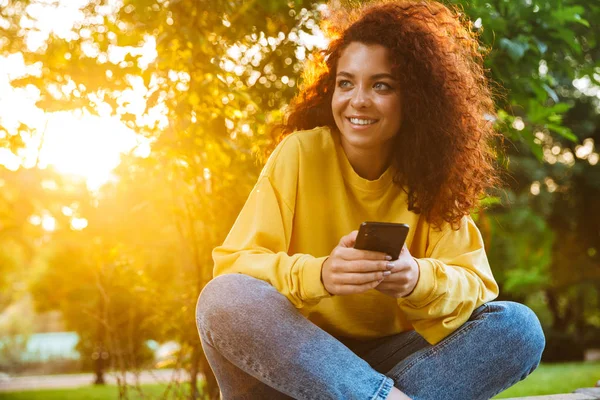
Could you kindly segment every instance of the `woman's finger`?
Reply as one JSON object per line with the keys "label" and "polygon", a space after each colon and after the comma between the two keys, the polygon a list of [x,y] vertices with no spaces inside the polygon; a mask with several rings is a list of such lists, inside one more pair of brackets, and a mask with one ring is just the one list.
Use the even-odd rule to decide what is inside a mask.
{"label": "woman's finger", "polygon": [[351,273],[339,274],[336,280],[337,283],[345,285],[361,285],[375,281],[380,281],[389,275],[389,271],[378,271],[380,272],[358,273]]}
{"label": "woman's finger", "polygon": [[380,283],[380,281],[374,281],[366,283],[359,285],[345,285],[344,287],[347,292],[344,294],[354,294],[363,293],[367,291],[368,290],[376,288]]}
{"label": "woman's finger", "polygon": [[396,272],[398,271],[391,270],[389,275],[385,277],[385,279],[384,283],[401,284],[405,283],[409,281],[409,278],[405,272],[406,271],[402,271]]}
{"label": "woman's finger", "polygon": [[341,247],[348,248],[353,248],[354,245],[356,241],[356,239],[358,232],[356,229],[355,231],[353,231],[347,235],[343,236],[340,240],[339,244]]}
{"label": "woman's finger", "polygon": [[383,271],[388,271],[392,269],[392,265],[389,261],[357,260],[352,261],[340,260],[334,260],[333,265],[333,270],[337,273],[343,274],[346,273],[363,273]]}
{"label": "woman's finger", "polygon": [[339,253],[342,258],[349,261],[356,260],[385,260],[390,261],[391,257],[385,253],[373,251],[366,250],[362,250],[351,248],[340,248]]}

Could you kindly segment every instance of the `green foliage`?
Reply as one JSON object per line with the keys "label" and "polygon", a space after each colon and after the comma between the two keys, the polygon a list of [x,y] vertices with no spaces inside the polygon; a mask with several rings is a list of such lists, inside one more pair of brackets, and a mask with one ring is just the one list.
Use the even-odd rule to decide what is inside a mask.
{"label": "green foliage", "polygon": [[[573,86],[573,80],[587,77],[593,85],[598,83],[597,75],[600,70],[600,49],[597,38],[600,31],[600,6],[576,0],[517,2],[475,0],[467,2],[459,2],[479,33],[483,44],[490,50],[486,63],[493,80],[502,86],[497,91],[498,127],[506,138],[506,156],[509,160],[505,191],[494,194],[502,199],[502,205],[492,206],[486,213],[486,220],[491,224],[488,251],[495,275],[501,286],[501,297],[535,303],[539,314],[548,315],[543,321],[549,332],[556,330],[583,340],[584,333],[598,324],[597,294],[600,287],[600,262],[597,251],[600,247],[599,220],[593,211],[598,207],[597,169],[588,156],[578,156],[578,150],[586,140],[597,143],[600,139],[598,98],[584,95]],[[544,299],[542,304],[532,299]]]}

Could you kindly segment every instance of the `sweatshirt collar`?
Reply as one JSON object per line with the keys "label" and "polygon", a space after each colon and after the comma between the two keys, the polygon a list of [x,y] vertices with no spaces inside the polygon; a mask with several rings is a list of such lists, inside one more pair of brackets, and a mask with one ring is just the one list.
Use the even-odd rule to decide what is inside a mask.
{"label": "sweatshirt collar", "polygon": [[354,187],[366,191],[381,191],[386,189],[393,184],[393,167],[390,165],[383,173],[380,177],[374,180],[370,180],[363,178],[356,173],[351,165],[341,144],[341,140],[339,132],[335,129],[329,129],[335,145],[336,154],[341,171],[345,181]]}

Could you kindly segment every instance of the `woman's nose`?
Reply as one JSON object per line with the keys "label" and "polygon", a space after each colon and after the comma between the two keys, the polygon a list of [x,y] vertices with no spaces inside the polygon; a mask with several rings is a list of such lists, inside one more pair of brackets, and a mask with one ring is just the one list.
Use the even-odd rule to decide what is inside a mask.
{"label": "woman's nose", "polygon": [[365,108],[369,106],[370,106],[371,102],[369,94],[366,91],[359,87],[357,87],[354,91],[350,103],[352,107],[356,109]]}

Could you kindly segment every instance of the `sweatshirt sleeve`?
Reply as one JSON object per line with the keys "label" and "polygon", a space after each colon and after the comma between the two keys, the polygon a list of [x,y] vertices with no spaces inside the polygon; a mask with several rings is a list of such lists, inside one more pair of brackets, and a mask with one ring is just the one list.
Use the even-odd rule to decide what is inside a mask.
{"label": "sweatshirt sleeve", "polygon": [[242,273],[267,282],[273,286],[297,308],[316,303],[322,298],[330,296],[321,280],[321,268],[326,257],[317,258],[307,254],[287,254],[291,238],[298,174],[298,150],[293,138],[287,137],[278,147],[271,156],[224,243],[213,250],[214,269],[213,273],[214,277],[225,274]]}
{"label": "sweatshirt sleeve", "polygon": [[431,344],[435,344],[453,332],[468,320],[475,309],[481,305],[497,297],[499,290],[491,271],[480,232],[470,217],[464,217],[458,230],[447,228],[437,234],[438,239],[433,241],[431,248],[426,251],[426,258],[415,258],[420,268],[420,275],[416,286],[411,294],[398,300],[399,306],[412,323],[415,329],[419,333]]}

